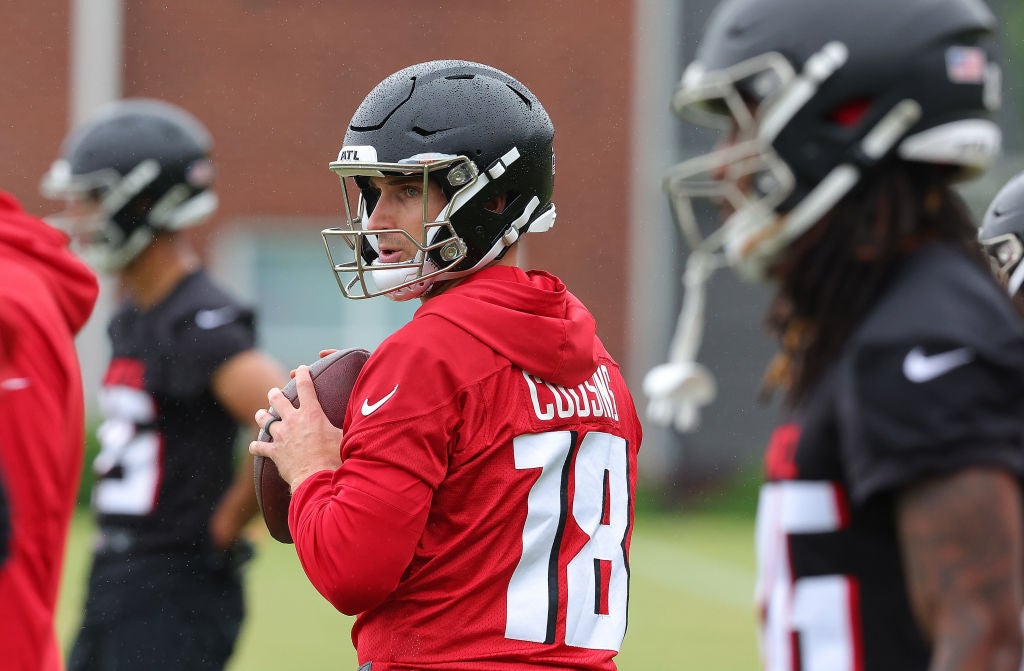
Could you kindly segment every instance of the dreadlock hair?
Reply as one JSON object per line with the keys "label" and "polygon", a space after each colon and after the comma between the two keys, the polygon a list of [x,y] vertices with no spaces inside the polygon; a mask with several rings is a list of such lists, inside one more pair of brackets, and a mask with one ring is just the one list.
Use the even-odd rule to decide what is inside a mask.
{"label": "dreadlock hair", "polygon": [[933,165],[893,161],[869,175],[819,222],[793,244],[772,272],[780,286],[765,318],[767,329],[779,338],[780,350],[765,373],[763,395],[782,390],[791,406],[803,400],[838,356],[847,340],[886,289],[906,258],[927,242],[940,241],[956,246],[988,272],[991,267],[977,238],[977,228],[964,202],[950,186],[948,169]]}

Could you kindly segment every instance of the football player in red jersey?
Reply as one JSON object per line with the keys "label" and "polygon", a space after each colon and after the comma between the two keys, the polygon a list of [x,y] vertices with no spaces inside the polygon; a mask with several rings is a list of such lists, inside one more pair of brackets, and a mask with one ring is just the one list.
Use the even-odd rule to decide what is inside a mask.
{"label": "football player in red jersey", "polygon": [[[298,410],[273,388],[267,397],[282,419],[270,427],[274,442],[253,442],[249,451],[271,457],[294,492],[288,522],[300,560],[311,582],[339,611],[357,615],[352,634],[361,668],[381,671],[440,668],[494,670],[534,667],[611,670],[626,629],[630,543],[641,426],[618,366],[596,336],[595,319],[553,274],[516,267],[519,237],[548,230],[554,222],[552,124],[540,101],[520,81],[492,67],[465,61],[434,61],[405,68],[382,81],[356,110],[332,170],[341,178],[347,210],[344,226],[323,231],[342,293],[351,298],[386,295],[393,300],[421,299],[416,316],[375,350],[356,380],[342,432],[326,423],[304,366],[297,371]],[[271,415],[261,410],[256,422],[266,424]]]}
{"label": "football player in red jersey", "polygon": [[[778,287],[768,319],[782,350],[768,372],[767,385],[786,394],[788,417],[770,441],[756,530],[761,650],[765,668],[774,671],[977,669],[1017,671],[1021,657],[1022,527],[1021,479],[1024,475],[1024,329],[1008,298],[993,279],[970,215],[950,183],[985,170],[999,151],[1000,133],[991,116],[999,104],[1000,69],[990,58],[995,19],[981,0],[726,0],[718,5],[672,102],[676,112],[688,120],[717,122],[726,135],[714,150],[676,165],[665,180],[678,222],[691,247],[682,326],[670,363],[652,370],[645,382],[654,418],[688,427],[699,404],[710,400],[708,372],[694,363],[704,280],[720,264]],[[692,202],[710,196],[723,210],[723,221],[704,237]]]}
{"label": "football player in red jersey", "polygon": [[63,667],[54,624],[67,534],[77,494],[83,457],[84,411],[82,382],[74,338],[90,316],[99,291],[95,275],[68,248],[68,236],[25,212],[13,197],[0,191],[0,418],[0,485],[5,491],[0,503],[0,665],[5,668],[58,671]]}
{"label": "football player in red jersey", "polygon": [[240,427],[264,401],[262,387],[281,380],[282,368],[255,346],[254,314],[223,291],[200,265],[197,255],[180,231],[203,222],[217,209],[209,132],[189,112],[161,100],[133,99],[113,102],[71,132],[42,186],[45,194],[69,201],[67,213],[55,216],[72,230],[85,257],[101,269],[116,272],[126,296],[108,326],[112,355],[99,398],[104,420],[97,432],[101,448],[92,466],[96,477],[92,499],[98,529],[83,619],[67,665],[71,671],[121,668],[222,670],[234,648],[244,614],[240,564],[251,552],[242,530],[257,511],[250,458],[236,469],[236,440]]}

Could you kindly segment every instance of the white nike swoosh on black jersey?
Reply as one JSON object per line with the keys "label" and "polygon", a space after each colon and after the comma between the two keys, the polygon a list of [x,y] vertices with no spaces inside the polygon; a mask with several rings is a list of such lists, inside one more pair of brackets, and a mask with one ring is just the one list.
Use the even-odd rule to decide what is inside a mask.
{"label": "white nike swoosh on black jersey", "polygon": [[196,312],[195,319],[195,324],[200,328],[206,330],[211,330],[233,322],[238,316],[238,311],[236,307],[229,305],[220,308],[210,309],[203,309]]}
{"label": "white nike swoosh on black jersey", "polygon": [[931,355],[926,355],[922,347],[915,347],[908,353],[903,362],[903,373],[909,381],[916,383],[923,383],[937,378],[974,360],[975,353],[971,348],[965,347]]}
{"label": "white nike swoosh on black jersey", "polygon": [[398,389],[399,385],[396,384],[395,388],[389,393],[379,400],[372,404],[370,404],[368,398],[364,399],[361,410],[362,416],[368,416],[378,409],[394,396]]}

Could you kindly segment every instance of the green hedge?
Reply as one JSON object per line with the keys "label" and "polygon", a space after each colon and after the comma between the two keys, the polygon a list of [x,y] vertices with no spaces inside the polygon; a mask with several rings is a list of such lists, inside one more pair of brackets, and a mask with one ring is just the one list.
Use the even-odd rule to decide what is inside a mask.
{"label": "green hedge", "polygon": [[81,478],[78,494],[77,503],[78,507],[88,507],[90,503],[91,491],[95,479],[92,467],[92,463],[99,451],[99,444],[95,433],[99,423],[98,421],[87,422],[85,440],[85,454],[83,462]]}

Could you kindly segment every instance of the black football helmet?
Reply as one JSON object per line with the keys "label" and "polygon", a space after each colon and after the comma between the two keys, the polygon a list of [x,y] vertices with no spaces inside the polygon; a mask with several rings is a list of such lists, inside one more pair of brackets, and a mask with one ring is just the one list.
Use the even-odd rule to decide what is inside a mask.
{"label": "black football helmet", "polygon": [[[328,167],[341,178],[346,210],[343,226],[323,230],[325,246],[343,295],[354,299],[386,294],[397,301],[423,295],[434,282],[465,276],[499,259],[522,234],[549,230],[555,220],[555,208],[551,200],[554,174],[553,125],[543,106],[525,85],[498,69],[477,63],[458,60],[440,60],[413,65],[388,76],[368,94],[353,115],[337,158]],[[423,177],[424,215],[422,236],[417,239],[402,230],[368,231],[366,225],[378,197],[368,178],[387,175],[413,175]],[[377,238],[380,234],[400,234],[414,243],[418,251],[413,259],[396,263],[381,263]],[[448,202],[438,217],[430,222],[425,214],[428,179],[439,185]],[[336,261],[333,241],[340,237],[348,245],[338,249],[352,260]],[[499,212],[488,209],[487,205],[504,196],[505,208]]]}
{"label": "black football helmet", "polygon": [[733,212],[714,241],[724,248],[729,262],[745,276],[762,279],[786,248],[877,166],[892,159],[950,166],[954,178],[977,174],[991,163],[1000,149],[1000,130],[990,117],[1000,104],[1001,69],[990,60],[986,41],[996,22],[983,0],[815,0],[729,0],[720,4],[711,18],[694,63],[687,68],[673,99],[674,112],[687,119],[724,125],[733,135],[725,147],[675,166],[665,182],[685,235],[698,247],[690,202],[704,196],[726,201]]}
{"label": "black football helmet", "polygon": [[173,231],[202,223],[216,210],[218,201],[210,187],[213,180],[213,167],[209,157],[212,141],[206,128],[189,113],[169,103],[147,99],[128,99],[111,103],[69,134],[63,143],[61,155],[41,181],[41,191],[46,197],[68,200],[70,209],[49,219],[61,227],[69,228],[86,259],[103,270],[118,270],[130,263],[152,240],[157,231]]}
{"label": "black football helmet", "polygon": [[985,247],[1000,273],[1005,276],[1008,293],[1012,296],[1017,295],[1024,284],[1024,266],[1021,262],[1024,257],[1024,173],[1020,173],[1012,179],[1000,190],[987,209],[979,233],[979,240]]}
{"label": "black football helmet", "polygon": [[[981,0],[723,0],[713,11],[693,63],[686,68],[671,104],[682,119],[721,128],[726,135],[713,150],[675,165],[664,180],[677,222],[692,252],[687,264],[686,297],[668,364],[652,369],[645,380],[651,418],[687,430],[696,424],[695,407],[709,402],[714,395],[713,379],[694,359],[699,346],[704,304],[704,283],[717,266],[730,265],[747,279],[766,280],[790,246],[868,175],[890,160],[948,166],[950,179],[968,177],[985,170],[999,153],[1001,134],[991,116],[1001,103],[1001,76],[985,42],[995,27],[994,17]],[[725,221],[706,237],[699,228],[694,203],[710,199],[723,213]]]}

